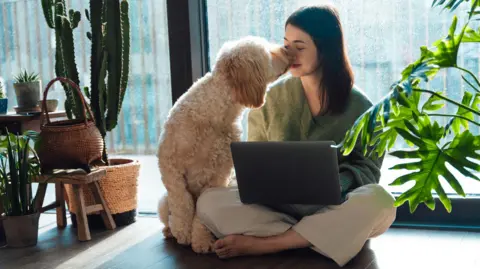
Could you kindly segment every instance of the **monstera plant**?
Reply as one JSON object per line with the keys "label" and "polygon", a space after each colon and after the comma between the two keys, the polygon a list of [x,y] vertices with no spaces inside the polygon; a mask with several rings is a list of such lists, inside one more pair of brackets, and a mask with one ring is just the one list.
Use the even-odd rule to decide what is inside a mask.
{"label": "monstera plant", "polygon": [[[366,155],[376,157],[383,156],[386,152],[402,161],[389,169],[404,170],[408,173],[396,178],[390,185],[399,186],[414,181],[414,185],[396,198],[396,207],[408,201],[410,212],[414,212],[420,204],[424,203],[431,210],[435,209],[434,191],[447,211],[451,213],[452,207],[451,202],[441,182],[442,177],[458,195],[466,197],[464,189],[452,172],[452,167],[467,178],[478,181],[479,164],[480,136],[472,133],[470,127],[479,126],[480,81],[473,71],[459,65],[458,54],[460,47],[465,44],[480,43],[480,28],[476,30],[471,27],[472,22],[480,18],[480,0],[433,0],[432,7],[443,11],[458,12],[459,6],[468,5],[468,10],[465,14],[465,23],[459,27],[458,16],[454,16],[446,36],[436,41],[430,46],[421,46],[419,58],[404,69],[401,74],[401,78],[392,85],[388,94],[356,120],[353,127],[349,130],[340,146],[344,155],[348,155],[356,146],[360,146]],[[462,100],[456,100],[444,93],[444,89],[427,89],[427,85],[442,71],[446,69],[454,69],[462,74],[462,78],[467,86],[464,90],[459,85],[449,91],[463,92]],[[411,148],[400,150],[391,150],[399,137],[405,140]],[[439,113],[446,105],[455,107],[456,114]],[[440,123],[434,119],[447,117],[446,124]]]}

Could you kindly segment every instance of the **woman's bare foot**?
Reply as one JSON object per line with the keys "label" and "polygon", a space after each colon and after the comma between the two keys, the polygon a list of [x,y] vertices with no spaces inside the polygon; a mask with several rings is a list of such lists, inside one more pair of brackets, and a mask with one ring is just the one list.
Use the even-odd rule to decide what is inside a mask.
{"label": "woman's bare foot", "polygon": [[251,255],[259,255],[276,252],[274,246],[268,244],[268,240],[264,238],[255,237],[251,236],[237,235],[229,235],[222,239],[217,240],[214,245],[214,249],[217,254],[220,258],[229,258],[238,256]]}
{"label": "woman's bare foot", "polygon": [[259,237],[240,235],[230,235],[216,241],[213,246],[215,251],[220,258],[229,258],[238,256],[253,255],[258,255],[274,253],[289,249],[300,248],[305,248],[310,246],[310,243],[293,230],[289,230],[284,233],[279,235],[268,237]]}

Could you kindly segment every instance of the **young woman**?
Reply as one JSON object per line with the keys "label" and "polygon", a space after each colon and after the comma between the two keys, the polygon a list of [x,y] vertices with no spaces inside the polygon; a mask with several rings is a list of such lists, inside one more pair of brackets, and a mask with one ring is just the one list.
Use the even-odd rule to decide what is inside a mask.
{"label": "young woman", "polygon": [[[368,159],[358,148],[348,156],[338,155],[341,185],[345,200],[341,205],[328,207],[297,205],[290,205],[278,211],[258,205],[245,205],[240,202],[237,189],[233,187],[211,189],[202,194],[197,203],[197,211],[202,221],[218,239],[213,248],[221,259],[243,255],[257,255],[297,248],[310,248],[332,259],[341,266],[349,262],[361,249],[368,239],[384,233],[394,221],[396,214],[393,196],[378,184],[382,159]],[[353,73],[346,52],[340,19],[337,10],[329,5],[305,7],[298,9],[286,20],[284,44],[288,51],[295,55],[295,60],[290,69],[290,75],[274,83],[269,90],[265,104],[262,108],[250,111],[248,118],[248,141],[308,140],[333,140],[340,144],[346,132],[360,115],[372,106],[371,102],[354,84]]]}

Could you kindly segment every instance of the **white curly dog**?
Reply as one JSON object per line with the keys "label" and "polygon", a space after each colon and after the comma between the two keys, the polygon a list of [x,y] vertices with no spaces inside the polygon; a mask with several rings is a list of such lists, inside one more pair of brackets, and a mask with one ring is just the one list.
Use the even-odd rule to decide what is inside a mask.
{"label": "white curly dog", "polygon": [[207,188],[227,186],[233,167],[230,150],[230,142],[240,140],[242,131],[240,121],[244,109],[261,107],[265,100],[267,86],[287,71],[292,59],[283,47],[270,43],[259,37],[248,36],[234,41],[226,42],[219,51],[214,69],[194,83],[188,91],[179,98],[170,111],[159,139],[158,154],[158,163],[163,183],[168,193],[159,201],[158,210],[161,222],[165,225],[163,232],[165,237],[174,237],[180,245],[190,245],[196,253],[210,253],[213,249],[214,236],[200,222],[195,213],[196,200]]}

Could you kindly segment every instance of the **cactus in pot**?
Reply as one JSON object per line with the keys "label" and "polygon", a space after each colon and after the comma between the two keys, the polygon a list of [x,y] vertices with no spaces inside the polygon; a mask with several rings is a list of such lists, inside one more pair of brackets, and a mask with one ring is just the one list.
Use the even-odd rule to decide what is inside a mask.
{"label": "cactus in pot", "polygon": [[[91,42],[91,87],[84,87],[84,93],[90,100],[90,105],[97,126],[105,141],[106,133],[117,127],[118,119],[128,82],[130,49],[130,30],[128,10],[129,5],[127,0],[111,0],[107,1],[101,0],[91,1],[90,2],[90,10],[86,10],[86,18],[90,21],[91,31],[87,33],[87,37]],[[72,29],[76,28],[80,20],[80,15],[78,11],[69,10],[69,19],[66,15],[64,0],[41,0],[48,26],[55,29],[57,42],[56,65],[57,76],[67,77],[79,85],[78,73],[75,65]],[[75,115],[80,114],[81,105],[77,105],[78,99],[73,95],[74,91],[69,91],[65,88],[67,93],[66,110],[71,109]],[[107,164],[109,163],[106,148],[104,148],[102,160]],[[74,105],[68,109],[67,105]]]}
{"label": "cactus in pot", "polygon": [[[81,12],[70,9],[67,16],[65,0],[41,0],[44,15],[48,26],[55,30],[56,49],[55,54],[55,72],[57,77],[65,77],[80,85],[79,75],[75,60],[75,48],[73,36],[73,30],[78,26],[81,19]],[[75,118],[80,119],[83,117],[81,100],[76,91],[68,83],[62,83],[65,92],[67,97],[65,101],[65,110],[69,119]]]}
{"label": "cactus in pot", "polygon": [[[91,30],[85,35],[91,42],[91,50],[90,83],[88,87],[79,84],[84,90],[83,94],[89,99],[88,105],[92,111],[95,122],[104,142],[102,157],[102,164],[97,163],[93,165],[103,166],[107,173],[105,177],[99,183],[102,193],[115,221],[118,226],[129,224],[133,222],[135,218],[137,205],[137,189],[140,164],[137,160],[118,158],[108,158],[105,140],[107,133],[113,130],[117,125],[128,82],[129,74],[130,40],[129,5],[128,0],[89,0],[89,7],[85,12],[85,18],[90,22]],[[74,200],[69,200],[68,205],[74,225],[78,206]],[[85,205],[89,206],[95,204],[91,190],[84,189]],[[47,11],[51,10],[50,5],[55,0],[42,0],[46,5]],[[73,189],[66,185],[66,192],[69,197],[73,197]],[[88,215],[89,223],[91,218],[95,219],[98,215]],[[71,79],[70,73],[64,76]],[[77,14],[71,10],[70,14]],[[93,220],[90,225],[97,222]],[[58,0],[54,2],[64,2]]]}
{"label": "cactus in pot", "polygon": [[15,76],[13,85],[15,90],[18,108],[23,111],[30,110],[34,111],[37,107],[40,99],[41,91],[42,84],[38,74],[24,70]]}

